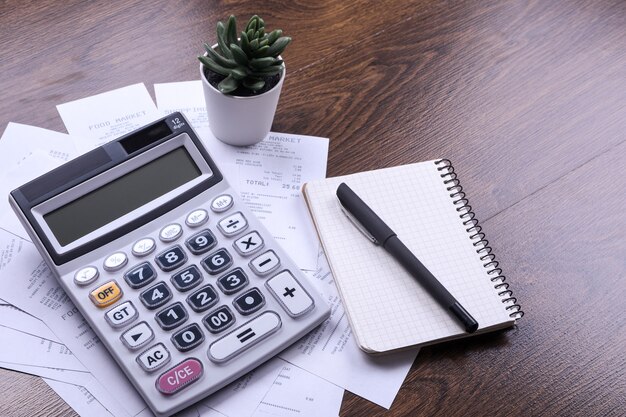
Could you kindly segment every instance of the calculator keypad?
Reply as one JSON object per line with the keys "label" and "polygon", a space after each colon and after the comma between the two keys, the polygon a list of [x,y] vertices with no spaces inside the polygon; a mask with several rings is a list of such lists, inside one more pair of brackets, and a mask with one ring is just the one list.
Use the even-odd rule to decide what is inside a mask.
{"label": "calculator keypad", "polygon": [[154,337],[154,333],[146,322],[141,322],[128,330],[122,334],[121,339],[124,344],[128,348],[132,350],[138,349],[146,344],[151,341]]}
{"label": "calculator keypad", "polygon": [[207,328],[211,333],[218,333],[226,329],[231,326],[235,322],[235,318],[232,312],[228,307],[224,305],[213,311],[203,318],[203,322]]}
{"label": "calculator keypad", "polygon": [[170,330],[175,328],[179,326],[183,323],[188,319],[188,315],[186,310],[180,302],[178,302],[171,305],[160,311],[155,315],[155,319],[162,329],[166,330]]}
{"label": "calculator keypad", "polygon": [[136,289],[141,288],[153,281],[157,276],[156,272],[152,266],[147,261],[133,268],[124,274],[124,278],[128,284],[131,288]]}
{"label": "calculator keypad", "polygon": [[[181,224],[194,233],[178,244],[162,248],[154,257],[154,262],[145,260],[130,267],[121,275],[140,303],[129,300],[116,304],[125,294],[114,279],[90,291],[89,297],[97,307],[110,307],[103,315],[112,328],[123,329],[119,339],[129,353],[134,351],[136,363],[146,372],[151,373],[164,367],[171,361],[175,352],[187,353],[202,346],[209,336],[210,341],[202,352],[204,359],[217,363],[226,362],[276,332],[282,325],[281,316],[267,308],[268,298],[277,300],[286,314],[295,318],[305,314],[314,307],[313,300],[288,270],[275,274],[281,263],[276,251],[265,247],[264,239],[257,230],[248,230],[249,224],[242,212],[227,213],[216,219],[213,227],[207,227],[209,212],[203,208],[199,208],[186,215],[180,223],[171,223],[158,230],[156,241],[150,237],[138,239],[129,250],[136,259],[147,256],[157,250],[157,242],[172,242],[182,237],[185,233]],[[188,358],[168,368],[155,379],[155,389],[166,395],[174,394],[199,379],[205,371],[200,359]],[[92,265],[77,271],[73,279],[78,286],[95,282],[99,276],[98,269]],[[104,269],[109,272],[119,270],[130,261],[122,250],[108,256],[104,262]],[[224,213],[233,206],[233,198],[225,193],[213,200],[209,208],[215,213]],[[155,339],[154,324],[170,334],[163,340]],[[247,265],[241,262],[233,267],[234,255],[248,258]],[[205,273],[211,275],[211,283],[205,282]],[[157,311],[146,316],[146,309]],[[232,330],[240,319],[243,324]],[[188,292],[187,297],[173,296]],[[193,263],[185,265],[191,258]],[[136,324],[138,318],[144,319]]]}
{"label": "calculator keypad", "polygon": [[139,297],[144,306],[150,310],[155,309],[167,303],[172,297],[172,293],[168,287],[164,282],[159,282],[159,283],[144,291],[139,295]]}
{"label": "calculator keypad", "polygon": [[218,278],[217,283],[218,286],[222,292],[228,295],[233,294],[237,292],[243,288],[248,284],[248,279],[244,271],[240,268],[236,268],[229,272],[225,275]]}
{"label": "calculator keypad", "polygon": [[137,357],[137,361],[144,370],[148,372],[152,372],[162,367],[168,363],[170,359],[170,354],[166,347],[162,343],[158,343],[157,345],[151,347],[142,353]]}
{"label": "calculator keypad", "polygon": [[207,310],[212,307],[217,303],[219,299],[218,295],[212,286],[210,284],[202,287],[193,293],[187,298],[187,302],[192,309],[196,312],[202,312]]}
{"label": "calculator keypad", "polygon": [[256,288],[252,288],[236,298],[233,302],[233,304],[238,311],[243,315],[249,315],[259,310],[265,303],[265,299],[261,292]]}
{"label": "calculator keypad", "polygon": [[138,312],[130,301],[128,301],[118,305],[110,310],[104,315],[106,319],[112,327],[116,328],[125,326],[134,320],[138,316]]}
{"label": "calculator keypad", "polygon": [[184,292],[189,290],[195,287],[201,283],[203,279],[203,277],[200,271],[196,265],[192,265],[177,273],[172,276],[171,281],[174,287],[179,291]]}
{"label": "calculator keypad", "polygon": [[186,254],[180,245],[176,245],[162,252],[156,256],[155,260],[157,264],[162,270],[167,272],[175,269],[183,265],[187,260],[187,256]]}
{"label": "calculator keypad", "polygon": [[177,332],[171,337],[172,342],[179,351],[184,352],[188,351],[193,349],[199,345],[204,341],[204,337],[203,333],[200,328],[195,322]]}
{"label": "calculator keypad", "polygon": [[189,238],[185,243],[190,252],[196,255],[204,254],[213,248],[217,243],[215,236],[207,229],[205,229]]}
{"label": "calculator keypad", "polygon": [[231,256],[226,249],[220,249],[210,254],[205,258],[201,262],[205,270],[210,274],[214,275],[219,273],[225,270],[230,267],[233,261]]}
{"label": "calculator keypad", "polygon": [[226,361],[262,340],[280,328],[282,324],[279,316],[275,313],[271,311],[266,311],[210,345],[208,353],[211,360],[217,363],[221,363]]}

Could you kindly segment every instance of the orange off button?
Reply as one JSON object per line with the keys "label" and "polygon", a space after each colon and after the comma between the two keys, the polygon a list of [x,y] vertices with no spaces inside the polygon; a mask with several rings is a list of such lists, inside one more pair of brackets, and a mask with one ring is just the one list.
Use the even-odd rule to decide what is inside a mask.
{"label": "orange off button", "polygon": [[121,298],[123,294],[121,289],[115,281],[111,281],[92,291],[89,296],[92,302],[98,307],[103,308],[108,306],[114,303]]}

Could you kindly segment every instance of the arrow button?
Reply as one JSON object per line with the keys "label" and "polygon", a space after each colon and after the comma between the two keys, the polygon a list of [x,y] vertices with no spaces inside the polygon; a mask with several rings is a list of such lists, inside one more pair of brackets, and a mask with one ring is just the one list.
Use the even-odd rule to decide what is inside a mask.
{"label": "arrow button", "polygon": [[121,339],[125,346],[131,350],[135,350],[143,346],[153,340],[154,334],[152,330],[146,322],[141,322],[124,333],[122,334]]}

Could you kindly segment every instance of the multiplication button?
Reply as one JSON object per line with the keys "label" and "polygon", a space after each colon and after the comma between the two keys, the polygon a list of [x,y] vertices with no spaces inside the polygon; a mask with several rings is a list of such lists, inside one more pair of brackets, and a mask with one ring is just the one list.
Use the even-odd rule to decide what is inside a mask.
{"label": "multiplication button", "polygon": [[235,241],[233,245],[237,252],[243,256],[250,255],[257,252],[262,248],[264,244],[263,240],[256,230],[252,232],[248,233]]}
{"label": "multiplication button", "polygon": [[126,265],[128,261],[127,255],[123,252],[117,252],[108,256],[105,260],[103,264],[104,269],[111,272],[116,271],[120,269]]}
{"label": "multiplication button", "polygon": [[229,209],[233,204],[233,197],[227,194],[224,194],[217,197],[213,200],[211,204],[211,208],[214,212],[218,213],[223,212]]}
{"label": "multiplication button", "polygon": [[295,317],[301,316],[311,310],[314,306],[314,301],[289,271],[284,271],[273,277],[266,282],[266,286],[290,316]]}
{"label": "multiplication button", "polygon": [[265,252],[252,260],[249,264],[251,268],[256,274],[261,276],[266,275],[278,268],[280,264],[280,260],[274,251],[270,250]]}
{"label": "multiplication button", "polygon": [[76,285],[83,286],[88,285],[94,282],[98,278],[99,274],[98,269],[94,266],[87,266],[77,271],[74,277],[74,281]]}

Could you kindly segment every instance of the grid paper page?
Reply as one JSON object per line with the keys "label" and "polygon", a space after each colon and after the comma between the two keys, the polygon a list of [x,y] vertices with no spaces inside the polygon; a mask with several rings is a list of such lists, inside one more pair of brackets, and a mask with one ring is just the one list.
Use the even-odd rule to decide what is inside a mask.
{"label": "grid paper page", "polygon": [[363,236],[343,213],[336,195],[337,186],[343,181],[358,194],[394,231],[402,241],[479,323],[479,332],[513,324],[472,243],[434,161],[420,163],[366,172],[307,183],[305,190],[308,203],[357,340],[363,349],[370,352],[379,352],[451,338],[468,335],[454,317],[436,302],[404,268],[380,246],[374,244]]}

